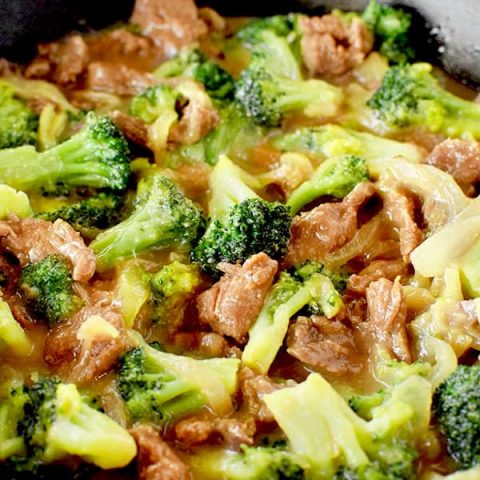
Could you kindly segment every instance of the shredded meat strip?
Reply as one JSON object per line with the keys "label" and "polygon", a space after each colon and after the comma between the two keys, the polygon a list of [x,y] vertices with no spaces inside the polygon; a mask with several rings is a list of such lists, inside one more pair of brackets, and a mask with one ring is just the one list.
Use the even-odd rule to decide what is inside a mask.
{"label": "shredded meat strip", "polygon": [[130,21],[133,24],[139,25],[143,35],[152,39],[157,48],[162,52],[165,59],[174,56],[181,47],[194,43],[199,36],[207,32],[207,28],[203,21],[199,19],[197,9],[193,0],[137,0]]}
{"label": "shredded meat strip", "polygon": [[222,263],[217,267],[226,274],[208,290],[197,296],[197,307],[201,322],[208,324],[215,333],[232,337],[239,342],[243,342],[248,331],[261,309],[268,291],[271,286],[279,264],[264,253],[259,253],[248,259],[242,266]]}
{"label": "shredded meat strip", "polygon": [[89,61],[89,56],[88,47],[81,35],[71,35],[60,41],[43,44],[38,45],[38,55],[27,67],[24,74],[28,78],[44,78],[63,86],[75,83],[86,67]]}
{"label": "shredded meat strip", "polygon": [[242,444],[253,445],[253,436],[256,430],[255,423],[251,417],[244,420],[233,418],[220,418],[205,414],[200,414],[179,421],[175,426],[174,431],[176,439],[182,443],[185,447],[189,447],[212,443],[222,443],[231,448],[238,449]]}
{"label": "shredded meat strip", "polygon": [[123,133],[127,139],[134,143],[143,147],[147,147],[148,139],[148,125],[144,121],[140,119],[117,110],[110,113],[110,117],[117,126]]}
{"label": "shredded meat strip", "polygon": [[331,14],[320,17],[301,17],[300,22],[300,28],[303,33],[301,44],[302,57],[311,74],[324,75],[337,75],[345,73],[362,62],[373,46],[373,38],[368,29],[360,19],[354,19],[348,24],[336,16]]}
{"label": "shredded meat strip", "polygon": [[[113,304],[108,295],[104,295],[104,299],[92,305],[85,306],[74,315],[68,322],[58,324],[49,332],[45,341],[44,352],[44,359],[49,366],[56,369],[58,373],[76,383],[87,384],[109,371],[116,363],[119,357],[131,347],[124,325],[122,316],[117,306]],[[82,326],[91,319],[98,316],[114,328],[115,333],[104,331],[82,332]]]}
{"label": "shredded meat strip", "polygon": [[426,159],[426,163],[434,166],[452,175],[458,183],[468,195],[472,195],[476,192],[474,186],[480,179],[480,145],[476,142],[458,139],[447,139],[436,146]]}
{"label": "shredded meat strip", "polygon": [[276,383],[268,377],[264,375],[256,375],[250,368],[243,368],[240,372],[240,389],[242,394],[243,404],[249,414],[259,423],[272,423],[276,421],[270,411],[262,399],[264,395],[271,393],[286,386],[291,386],[296,383],[292,381],[288,381],[282,385]]}
{"label": "shredded meat strip", "polygon": [[409,255],[423,240],[423,233],[414,220],[414,215],[415,205],[413,199],[404,192],[397,190],[391,190],[383,196],[384,204],[384,209],[391,220],[395,228],[398,230],[400,242],[400,251],[403,257],[408,259]]}
{"label": "shredded meat strip", "polygon": [[208,332],[190,331],[188,332],[178,332],[173,334],[170,338],[172,345],[181,352],[189,351],[203,358],[228,357],[241,357],[241,351],[236,347],[230,344],[225,337],[213,332]]}
{"label": "shredded meat strip", "polygon": [[160,82],[154,78],[152,74],[140,71],[129,67],[125,65],[98,61],[90,63],[87,68],[86,77],[86,87],[91,90],[109,93],[122,96],[131,96],[139,94],[149,87],[157,84]]}
{"label": "shredded meat strip", "polygon": [[357,274],[351,275],[348,280],[347,287],[348,291],[360,294],[364,293],[371,282],[378,280],[382,278],[386,278],[393,281],[398,276],[402,276],[408,274],[408,265],[401,259],[393,259],[391,260],[375,260]]}
{"label": "shredded meat strip", "polygon": [[73,267],[73,280],[80,282],[88,282],[95,272],[96,266],[96,258],[92,250],[86,246],[81,236],[66,222],[60,219],[53,223],[38,219],[20,219],[12,215],[8,220],[0,222],[0,232],[1,244],[18,258],[22,265],[34,263],[51,254],[58,254],[68,259]]}
{"label": "shredded meat strip", "polygon": [[310,318],[300,317],[289,328],[287,339],[288,353],[299,360],[317,371],[342,376],[360,371],[362,367],[361,357],[354,336],[354,331],[338,320],[329,319],[319,316],[314,316]]}
{"label": "shredded meat strip", "polygon": [[158,432],[151,425],[138,425],[129,430],[137,443],[138,451],[137,458],[138,480],[190,480],[191,476],[188,466],[180,459],[172,448],[163,440]]}
{"label": "shredded meat strip", "polygon": [[399,360],[411,363],[412,358],[406,324],[407,316],[407,308],[403,298],[402,288],[398,278],[393,282],[387,279],[383,278],[374,282],[370,283],[366,291],[369,318],[368,325],[375,338],[375,340],[381,344],[393,355]]}
{"label": "shredded meat strip", "polygon": [[357,212],[361,205],[375,194],[376,190],[372,184],[366,182],[358,185],[342,202],[322,204],[312,210],[297,215],[293,220],[291,228],[291,237],[284,261],[286,265],[296,265],[308,260],[322,260],[328,254],[343,246],[352,239],[357,230]]}

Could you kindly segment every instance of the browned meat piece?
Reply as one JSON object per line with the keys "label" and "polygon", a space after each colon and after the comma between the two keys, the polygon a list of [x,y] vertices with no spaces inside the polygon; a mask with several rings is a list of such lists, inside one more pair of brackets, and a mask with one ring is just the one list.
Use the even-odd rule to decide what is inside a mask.
{"label": "browned meat piece", "polygon": [[384,208],[393,225],[398,231],[400,242],[400,250],[403,257],[407,259],[409,255],[423,240],[423,233],[416,223],[414,219],[415,204],[412,198],[404,192],[393,190],[384,195]]}
{"label": "browned meat piece", "polygon": [[[250,368],[243,368],[240,373],[240,388],[242,393],[243,403],[249,415],[255,418],[255,420],[261,423],[273,423],[275,419],[262,399],[264,395],[271,393],[283,387],[282,386],[273,382],[269,377],[262,375],[256,375]],[[289,381],[285,386],[291,386],[293,382]]]}
{"label": "browned meat piece", "polygon": [[332,374],[342,376],[360,371],[362,367],[362,361],[354,336],[354,331],[338,320],[330,320],[324,317],[315,316],[311,318],[301,317],[289,327],[287,339],[288,353],[312,368],[322,373]]}
{"label": "browned meat piece", "polygon": [[124,65],[105,62],[93,62],[88,65],[86,80],[86,87],[91,90],[109,93],[122,96],[130,96],[138,94],[142,92],[149,87],[159,83],[152,74],[133,69]]}
{"label": "browned meat piece", "polygon": [[130,21],[132,23],[140,26],[142,34],[152,39],[157,48],[163,53],[164,58],[172,57],[179,49],[196,41],[199,36],[205,33],[207,29],[204,23],[198,17],[198,12],[193,0],[137,0]]}
{"label": "browned meat piece", "polygon": [[154,57],[154,46],[151,39],[131,32],[121,28],[110,31],[92,35],[85,37],[88,47],[91,61],[104,61],[108,62],[113,59],[118,59],[118,63],[123,63],[127,64],[131,67],[141,70],[149,71],[155,66],[152,61],[152,57]]}
{"label": "browned meat piece", "polygon": [[197,306],[200,320],[204,323],[209,324],[213,331],[223,335],[232,337],[239,342],[243,342],[248,331],[260,311],[268,291],[271,286],[279,264],[264,253],[259,253],[248,259],[243,265],[219,264],[219,269],[226,274],[208,290],[197,296]]}
{"label": "browned meat piece", "polygon": [[8,220],[0,222],[0,236],[2,245],[16,256],[22,265],[34,263],[51,254],[60,254],[69,260],[73,267],[73,280],[86,283],[95,273],[96,265],[96,258],[92,250],[86,246],[79,233],[74,230],[69,224],[60,219],[53,223],[37,219],[19,219],[11,215]]}
{"label": "browned meat piece", "polygon": [[67,85],[75,83],[86,67],[88,63],[89,59],[88,47],[81,35],[71,35],[60,41],[38,45],[38,55],[25,70],[25,76],[35,78],[46,78],[60,85]]}
{"label": "browned meat piece", "polygon": [[121,130],[127,139],[141,146],[146,147],[148,142],[148,125],[140,119],[119,111],[114,111],[109,115],[120,130]]}
{"label": "browned meat piece", "polygon": [[472,195],[476,192],[474,186],[480,179],[480,146],[477,142],[457,139],[447,139],[436,146],[426,159],[426,163],[434,166],[452,175],[459,185],[464,189],[467,194]]}
{"label": "browned meat piece", "polygon": [[204,87],[197,83],[192,81],[185,81],[180,85],[179,89],[184,95],[188,102],[182,111],[180,121],[172,127],[167,138],[170,143],[187,144],[192,144],[197,142],[218,124],[219,120],[219,116],[213,105],[211,100],[205,92]]}
{"label": "browned meat piece", "polygon": [[362,62],[373,47],[373,38],[368,29],[360,19],[353,19],[350,25],[334,15],[325,15],[321,17],[301,17],[300,22],[300,27],[303,33],[301,41],[301,49],[304,62],[311,74],[322,75],[339,75],[345,73]]}
{"label": "browned meat piece", "polygon": [[44,352],[44,359],[48,365],[56,369],[59,374],[78,384],[87,384],[109,371],[117,362],[119,357],[129,349],[130,343],[123,323],[123,319],[117,306],[104,300],[93,305],[85,306],[66,323],[59,324],[49,332],[45,341]]}
{"label": "browned meat piece", "polygon": [[253,437],[256,431],[255,424],[252,418],[241,420],[233,418],[219,418],[209,415],[202,414],[195,416],[186,418],[178,422],[175,426],[175,438],[187,447],[196,446],[207,443],[222,443],[229,447],[237,449],[243,444],[249,445],[253,445]]}
{"label": "browned meat piece", "polygon": [[181,165],[176,168],[172,172],[179,184],[188,197],[194,199],[199,199],[207,193],[209,186],[209,177],[212,169],[204,163],[196,162],[194,163]]}
{"label": "browned meat piece", "polygon": [[349,277],[347,287],[350,292],[359,293],[363,294],[371,282],[378,280],[382,278],[386,278],[393,281],[398,276],[406,275],[408,272],[408,265],[401,259],[394,259],[392,260],[375,260],[357,274],[354,274]]}
{"label": "browned meat piece", "polygon": [[291,237],[284,261],[286,265],[296,265],[308,260],[323,260],[327,254],[333,252],[344,245],[352,239],[357,230],[357,212],[363,203],[375,194],[375,189],[371,183],[360,183],[341,203],[328,203],[322,204],[312,210],[299,214],[293,220],[291,230]]}
{"label": "browned meat piece", "polygon": [[189,351],[203,358],[228,357],[239,357],[241,352],[237,347],[233,346],[223,337],[217,333],[209,332],[201,332],[196,331],[192,332],[178,332],[172,335],[170,340],[175,347],[181,352]]}
{"label": "browned meat piece", "polygon": [[407,362],[411,362],[412,358],[406,324],[407,316],[407,308],[404,302],[401,286],[398,278],[393,282],[387,279],[383,278],[370,284],[366,290],[366,294],[368,309],[369,323],[368,325],[377,342],[381,344],[393,355],[399,360]]}
{"label": "browned meat piece", "polygon": [[137,457],[138,471],[138,480],[190,480],[191,476],[188,466],[181,460],[175,452],[161,437],[159,433],[151,425],[138,425],[129,430],[137,443],[138,451]]}

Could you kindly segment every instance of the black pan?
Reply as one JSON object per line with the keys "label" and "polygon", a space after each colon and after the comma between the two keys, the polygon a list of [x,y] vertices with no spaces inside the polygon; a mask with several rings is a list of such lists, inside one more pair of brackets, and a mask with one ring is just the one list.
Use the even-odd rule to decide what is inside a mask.
{"label": "black pan", "polygon": [[[99,28],[128,18],[133,6],[133,0],[0,0],[0,55],[15,60],[26,60],[33,55],[36,42],[55,39],[72,29]],[[418,46],[419,59],[441,64],[445,70],[454,76],[479,88],[480,84],[480,0],[381,0],[385,3],[401,5],[415,12],[415,42]],[[224,15],[258,16],[291,11],[302,11],[312,13],[317,13],[334,8],[349,10],[362,10],[368,0],[245,0],[241,1],[223,0],[201,0],[202,4],[211,6]]]}

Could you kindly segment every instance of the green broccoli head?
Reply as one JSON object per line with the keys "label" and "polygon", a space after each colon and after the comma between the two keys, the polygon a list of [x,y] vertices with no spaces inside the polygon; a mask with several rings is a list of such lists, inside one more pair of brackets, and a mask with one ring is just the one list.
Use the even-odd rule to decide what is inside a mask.
{"label": "green broccoli head", "polygon": [[222,261],[234,263],[238,261],[242,262],[252,255],[257,253],[264,252],[273,258],[280,258],[284,255],[290,235],[290,226],[291,220],[289,208],[277,202],[268,202],[259,197],[251,187],[256,187],[258,182],[256,178],[243,170],[222,154],[210,177],[210,186],[211,196],[209,206],[210,222],[205,233],[191,253],[192,262],[199,264],[203,270],[213,275],[219,275],[215,265]]}
{"label": "green broccoli head", "polygon": [[38,115],[33,112],[23,101],[15,97],[14,88],[6,82],[2,81],[0,83],[0,149],[17,147],[23,145],[34,145],[36,141],[38,125]]}
{"label": "green broccoli head", "polygon": [[376,48],[393,63],[398,64],[404,64],[413,59],[415,55],[409,38],[412,21],[411,15],[407,12],[401,9],[381,4],[376,0],[371,0],[362,15],[363,21],[368,25],[375,37],[376,43]]}
{"label": "green broccoli head", "polygon": [[386,73],[380,87],[368,101],[367,105],[375,111],[379,118],[388,126],[393,128],[422,127],[436,133],[440,133],[449,136],[464,136],[476,138],[480,138],[480,106],[473,102],[462,99],[448,92],[441,87],[435,77],[431,73],[432,65],[424,63],[392,67]]}
{"label": "green broccoli head", "polygon": [[227,480],[303,480],[307,477],[296,456],[289,452],[284,442],[277,442],[270,446],[249,447],[242,444],[239,452],[227,451],[222,450],[202,453],[192,457],[192,464],[195,474],[209,478],[221,478]]}
{"label": "green broccoli head", "polygon": [[480,437],[480,392],[478,387],[480,380],[480,366],[470,366],[460,365],[453,374],[438,387],[433,398],[433,410],[441,431],[445,438],[448,452],[457,463],[463,468],[468,468],[480,464],[480,445],[478,441]]}
{"label": "green broccoli head", "polygon": [[32,146],[25,146],[12,149],[7,149],[0,152],[0,182],[21,190],[37,190],[49,192],[58,191],[59,187],[69,190],[78,187],[89,187],[97,189],[108,188],[112,190],[122,190],[126,188],[130,173],[129,154],[127,143],[115,125],[107,117],[98,117],[91,111],[87,116],[85,123],[81,130],[62,143],[48,150],[38,153]]}
{"label": "green broccoli head", "polygon": [[250,21],[236,31],[235,37],[239,39],[247,45],[249,46],[254,45],[258,42],[258,37],[267,30],[273,31],[277,36],[286,37],[296,30],[298,15],[296,14],[289,14],[287,15],[278,15],[255,19]]}
{"label": "green broccoli head", "polygon": [[23,453],[10,459],[18,470],[35,471],[39,466],[57,461],[69,456],[77,456],[85,461],[106,469],[126,466],[136,454],[136,446],[132,437],[119,425],[104,414],[90,406],[89,399],[81,396],[75,385],[62,383],[55,379],[44,378],[24,389],[25,400],[23,406],[22,417],[18,424],[18,433],[24,440],[25,449]]}
{"label": "green broccoli head", "polygon": [[340,89],[321,80],[295,80],[272,73],[265,66],[265,60],[263,56],[255,57],[248,67],[242,73],[237,85],[235,95],[236,101],[244,108],[246,115],[258,124],[270,127],[275,127],[280,125],[284,116],[289,113],[295,112],[302,113],[310,117],[328,116],[334,114],[342,100],[342,93]]}
{"label": "green broccoli head", "polygon": [[123,198],[116,193],[110,192],[102,192],[96,196],[90,197],[76,203],[62,207],[53,211],[37,213],[36,218],[52,222],[59,218],[69,223],[76,230],[88,237],[95,236],[99,229],[105,229],[110,227],[117,223],[119,219],[123,205]]}
{"label": "green broccoli head", "polygon": [[189,265],[175,261],[163,267],[159,272],[152,275],[150,282],[154,311],[155,320],[163,323],[167,322],[172,313],[180,311],[184,308],[186,300],[193,295],[194,291],[200,284],[201,280],[199,271],[197,265]]}
{"label": "green broccoli head", "polygon": [[154,74],[160,78],[179,77],[190,78],[195,80],[204,85],[206,92],[213,98],[219,100],[229,100],[233,99],[234,83],[233,77],[225,70],[216,63],[208,58],[199,48],[184,47],[177,56],[165,62],[157,68]]}
{"label": "green broccoli head", "polygon": [[304,281],[308,279],[313,275],[317,273],[323,274],[330,279],[336,290],[341,293],[345,291],[348,278],[348,274],[342,270],[333,271],[326,268],[323,263],[316,261],[306,261],[306,262],[298,266],[291,272],[294,277],[300,281]]}
{"label": "green broccoli head", "polygon": [[217,276],[219,272],[216,267],[219,262],[235,263],[244,261],[256,253],[263,252],[273,258],[281,258],[285,253],[288,240],[290,236],[290,228],[291,218],[289,209],[279,202],[271,203],[259,198],[251,198],[232,206],[227,217],[223,222],[215,221],[209,227],[192,252],[191,258],[194,263],[200,264],[201,268],[211,275]]}
{"label": "green broccoli head", "polygon": [[153,175],[142,180],[139,184],[134,210],[126,220],[99,234],[90,246],[97,255],[99,269],[107,269],[113,266],[116,262],[151,248],[175,246],[179,248],[188,248],[191,242],[197,238],[198,234],[204,223],[203,215],[199,207],[179,191],[173,181],[163,175]]}
{"label": "green broccoli head", "polygon": [[126,407],[133,420],[150,420],[160,424],[165,424],[202,408],[206,403],[206,399],[197,387],[169,372],[165,366],[158,357],[154,355],[155,351],[152,347],[140,346],[128,352],[121,358],[118,379],[118,390],[125,402]]}
{"label": "green broccoli head", "polygon": [[36,263],[26,266],[22,272],[19,283],[19,289],[22,296],[33,313],[46,319],[51,326],[71,316],[80,307],[82,303],[79,297],[74,293],[73,284],[70,269],[64,258],[58,255],[53,254],[46,257]]}
{"label": "green broccoli head", "polygon": [[305,205],[322,196],[333,196],[340,199],[345,197],[359,183],[368,180],[368,171],[365,160],[359,157],[350,155],[339,158],[332,158],[325,161],[319,166],[310,179],[305,182],[292,192],[288,199],[287,203],[291,208],[294,215]]}
{"label": "green broccoli head", "polygon": [[141,93],[133,97],[130,104],[130,114],[140,119],[149,124],[153,123],[158,118],[166,112],[170,112],[176,115],[175,112],[176,103],[180,96],[174,89],[166,85],[157,85],[148,88]]}

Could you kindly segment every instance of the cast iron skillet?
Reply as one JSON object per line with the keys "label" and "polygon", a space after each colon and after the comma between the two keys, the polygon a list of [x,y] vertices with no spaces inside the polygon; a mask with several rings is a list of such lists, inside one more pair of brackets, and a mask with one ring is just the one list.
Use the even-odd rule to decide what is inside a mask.
{"label": "cast iron skillet", "polygon": [[[0,57],[24,61],[33,55],[36,42],[54,39],[73,29],[101,28],[118,21],[128,19],[133,5],[133,0],[0,0]],[[441,64],[448,73],[480,89],[480,0],[382,0],[382,3],[401,5],[415,12],[415,24],[414,33],[419,59]],[[362,10],[368,0],[200,0],[200,4],[212,6],[224,15],[258,16],[293,11],[316,13],[337,8],[348,10]]]}

